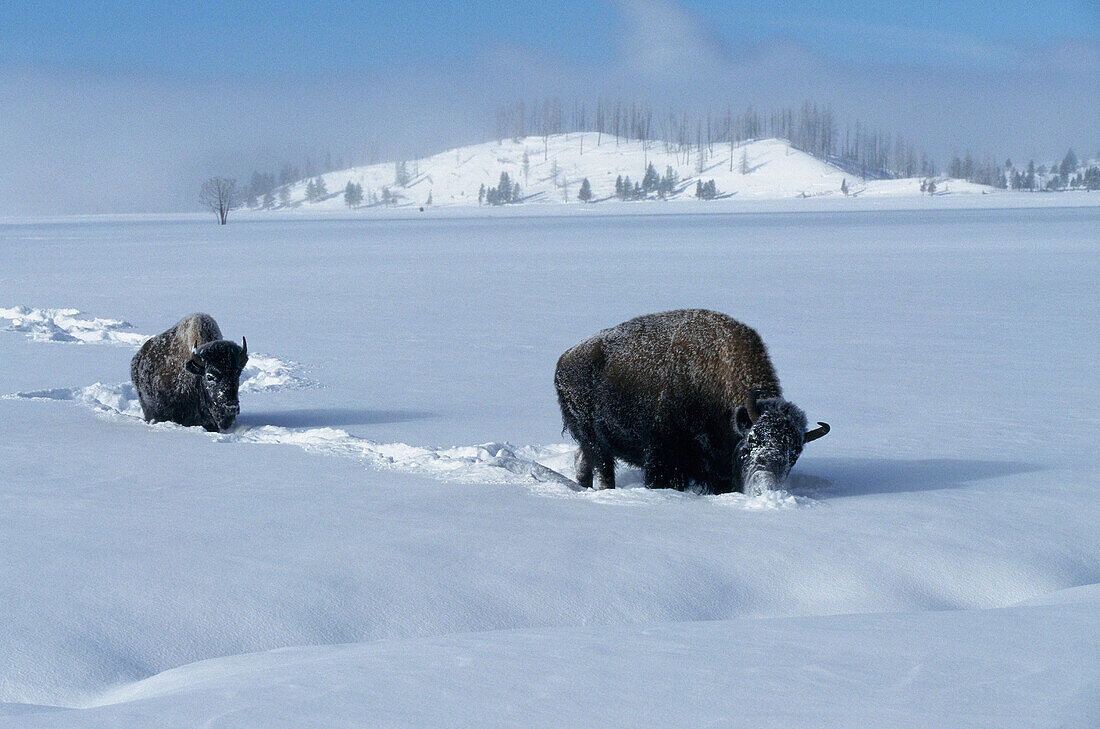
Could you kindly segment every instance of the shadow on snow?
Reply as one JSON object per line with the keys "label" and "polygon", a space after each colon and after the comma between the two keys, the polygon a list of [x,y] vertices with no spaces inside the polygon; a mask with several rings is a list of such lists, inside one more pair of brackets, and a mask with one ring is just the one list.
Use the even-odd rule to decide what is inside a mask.
{"label": "shadow on snow", "polygon": [[[824,458],[807,459],[797,469],[826,480],[828,484],[818,488],[811,488],[812,493],[799,494],[824,499],[879,494],[913,492],[961,488],[979,481],[1044,470],[1040,466],[1018,462],[960,459]],[[792,489],[793,494],[802,489]]]}
{"label": "shadow on snow", "polygon": [[304,428],[335,427],[400,423],[430,418],[435,416],[430,412],[407,410],[380,410],[361,408],[305,408],[265,411],[244,411],[238,418],[238,423],[254,427],[267,426],[274,426],[286,428]]}

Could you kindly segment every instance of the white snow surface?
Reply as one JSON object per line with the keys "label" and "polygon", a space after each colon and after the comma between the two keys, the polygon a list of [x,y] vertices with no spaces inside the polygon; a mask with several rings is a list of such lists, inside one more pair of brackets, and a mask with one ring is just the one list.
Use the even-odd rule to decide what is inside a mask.
{"label": "white snow surface", "polygon": [[[220,227],[201,219],[165,217],[0,223],[0,717],[2,727],[526,726],[1093,727],[1100,723],[1100,556],[1098,466],[1100,218],[1097,208],[664,214],[639,206],[638,214],[315,219],[255,216]],[[756,327],[768,344],[788,397],[834,430],[807,448],[783,490],[755,498],[645,490],[633,469],[621,469],[620,490],[577,492],[551,381],[557,355],[590,333],[636,314],[686,306],[718,308]],[[214,314],[226,336],[256,348],[242,379],[242,416],[229,434],[144,422],[128,377],[129,358],[145,339],[196,309]]]}
{"label": "white snow surface", "polygon": [[[698,152],[659,141],[644,142],[587,132],[494,141],[454,148],[422,159],[407,159],[405,166],[409,179],[406,185],[397,186],[395,161],[329,172],[294,183],[287,188],[289,208],[279,208],[273,212],[307,212],[338,211],[346,208],[343,192],[349,182],[361,184],[368,203],[372,194],[380,198],[385,186],[398,196],[397,207],[416,208],[430,204],[436,207],[479,206],[478,189],[498,186],[502,171],[521,186],[523,203],[581,204],[577,196],[584,178],[589,180],[593,194],[592,204],[621,202],[615,195],[615,181],[620,175],[640,184],[650,163],[661,176],[671,167],[680,182],[666,201],[694,200],[696,182],[714,180],[721,199],[738,203],[789,198],[842,198],[854,201],[861,198],[923,198],[920,178],[868,180],[794,148],[785,140],[771,138],[745,141],[735,145],[715,144],[705,156],[701,170]],[[938,176],[936,197],[1000,193],[996,188]],[[307,202],[307,184],[321,178],[328,194],[319,201]],[[849,194],[841,192],[846,182]]]}

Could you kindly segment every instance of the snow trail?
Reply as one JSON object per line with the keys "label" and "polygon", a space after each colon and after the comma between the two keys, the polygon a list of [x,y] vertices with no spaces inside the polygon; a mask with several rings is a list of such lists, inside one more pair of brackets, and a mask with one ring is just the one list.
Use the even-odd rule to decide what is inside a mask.
{"label": "snow trail", "polygon": [[[90,317],[78,309],[68,308],[51,308],[43,309],[24,306],[0,309],[0,318],[12,321],[5,330],[25,333],[28,339],[39,342],[56,342],[86,344],[108,344],[136,349],[154,335],[132,332],[133,325],[123,320]],[[240,382],[241,392],[258,392],[309,387],[315,384],[301,372],[296,363],[257,353],[251,353]],[[74,397],[52,399],[80,399]],[[103,385],[96,383],[92,388]]]}
{"label": "snow trail", "polygon": [[[627,470],[620,476],[620,488],[604,491],[583,490],[572,477],[574,444],[515,445],[505,441],[445,447],[376,442],[333,427],[291,428],[264,424],[248,425],[247,412],[230,432],[204,434],[221,442],[290,445],[315,454],[354,459],[372,469],[404,472],[456,483],[524,484],[544,496],[577,496],[608,503],[656,503],[678,498],[706,498],[722,504],[753,510],[797,507],[815,503],[813,499],[781,490],[749,498],[740,493],[703,497],[664,490],[656,491],[642,488],[639,473]],[[151,336],[128,331],[133,326],[126,321],[90,317],[76,309],[38,309],[20,306],[0,310],[0,318],[13,321],[6,330],[25,333],[32,341],[108,344],[137,348]],[[87,386],[24,391],[5,395],[4,399],[71,401],[107,417],[144,420],[136,391],[130,382],[111,384],[97,382]],[[241,392],[268,392],[315,385],[299,372],[298,365],[269,356],[251,353],[240,383]],[[811,492],[820,489],[821,479],[792,473],[789,485],[796,490]],[[158,423],[153,427],[180,428],[172,423]]]}

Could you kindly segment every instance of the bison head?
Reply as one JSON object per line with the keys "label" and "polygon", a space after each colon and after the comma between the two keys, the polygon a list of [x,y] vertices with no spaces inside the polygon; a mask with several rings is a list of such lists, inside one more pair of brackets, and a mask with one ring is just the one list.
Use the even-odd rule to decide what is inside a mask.
{"label": "bison head", "polygon": [[744,494],[754,496],[777,488],[787,476],[802,451],[804,444],[821,437],[829,432],[829,425],[819,422],[817,428],[807,431],[807,421],[804,412],[793,404],[781,398],[767,396],[762,390],[752,390],[745,404],[737,408],[734,426],[739,438],[735,454],[735,470]]}
{"label": "bison head", "polygon": [[240,410],[238,392],[240,375],[248,359],[246,339],[242,338],[242,347],[224,339],[207,343],[192,350],[191,356],[185,365],[188,372],[196,376],[201,399],[209,421],[221,432],[232,426]]}

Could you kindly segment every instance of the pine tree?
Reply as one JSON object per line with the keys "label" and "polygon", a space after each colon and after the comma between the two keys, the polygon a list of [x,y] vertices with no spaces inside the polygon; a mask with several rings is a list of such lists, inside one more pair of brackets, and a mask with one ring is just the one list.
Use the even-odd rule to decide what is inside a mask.
{"label": "pine tree", "polygon": [[749,173],[749,165],[747,157],[747,149],[743,149],[740,164],[740,172],[744,175]]}
{"label": "pine tree", "polygon": [[1084,186],[1089,190],[1100,190],[1100,167],[1094,166],[1090,166],[1086,172],[1083,179]]}
{"label": "pine tree", "polygon": [[590,202],[592,198],[592,190],[588,178],[584,178],[578,193],[578,198],[581,202],[586,203]]}
{"label": "pine tree", "polygon": [[524,174],[525,180],[525,185],[529,186],[529,178],[530,162],[529,153],[525,147],[522,162],[522,169]]}
{"label": "pine tree", "polygon": [[1079,164],[1078,160],[1072,149],[1070,149],[1065,156],[1060,166],[1059,171],[1063,178],[1067,178],[1076,171]]}
{"label": "pine tree", "polygon": [[349,207],[356,208],[360,206],[363,200],[362,186],[349,180],[344,191],[345,204]]}
{"label": "pine tree", "polygon": [[948,176],[957,179],[962,177],[962,172],[963,164],[957,155],[953,155],[952,159],[948,167]]}
{"label": "pine tree", "polygon": [[429,206],[433,204],[432,195],[431,191],[430,190],[425,204],[425,205]]}
{"label": "pine tree", "polygon": [[484,184],[482,183],[479,188],[478,199],[479,206],[483,204],[486,194],[486,189]]}
{"label": "pine tree", "polygon": [[846,197],[849,193],[849,189],[845,177],[842,181],[841,191]]}
{"label": "pine tree", "polygon": [[270,189],[264,193],[262,201],[262,208],[266,210],[271,209],[274,205],[274,197]]}
{"label": "pine tree", "polygon": [[617,198],[623,199],[623,179],[622,175],[618,175],[616,180],[615,187],[615,193]]}

